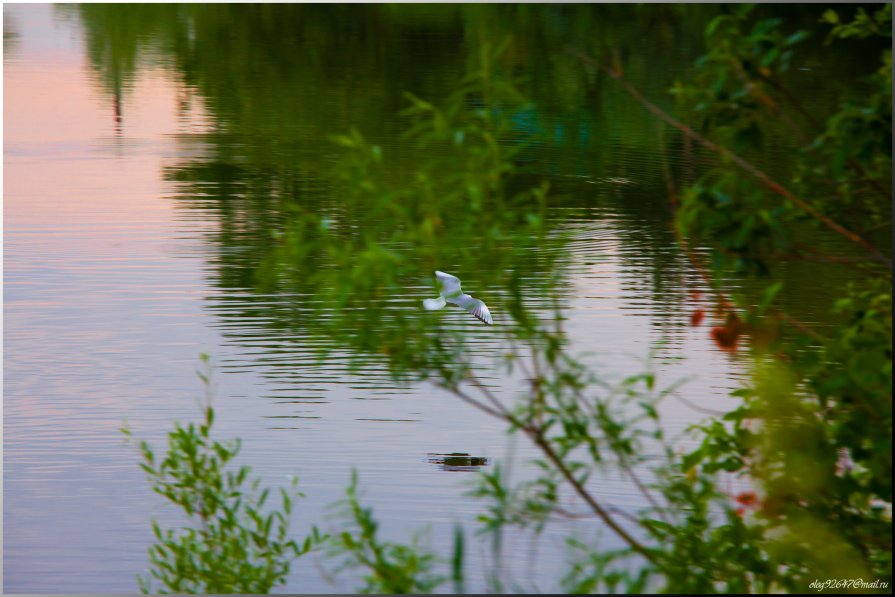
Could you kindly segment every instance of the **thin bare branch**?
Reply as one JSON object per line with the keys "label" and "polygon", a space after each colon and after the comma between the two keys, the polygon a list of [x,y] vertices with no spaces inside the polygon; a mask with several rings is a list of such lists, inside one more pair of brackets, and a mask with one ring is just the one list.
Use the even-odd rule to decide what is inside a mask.
{"label": "thin bare branch", "polygon": [[608,510],[599,504],[574,475],[562,459],[555,451],[549,441],[541,434],[529,428],[525,430],[531,439],[557,468],[574,490],[603,521],[634,550],[640,554],[653,564],[658,564],[654,555],[617,523]]}
{"label": "thin bare branch", "polygon": [[506,415],[485,405],[464,393],[462,390],[456,387],[448,388],[452,393],[465,402],[486,413],[496,418],[502,419],[506,419]]}
{"label": "thin bare branch", "polygon": [[510,413],[506,408],[494,394],[472,374],[468,374],[467,378],[473,386],[477,388],[488,400],[494,407],[501,417],[506,418],[510,417]]}
{"label": "thin bare branch", "polygon": [[670,394],[687,406],[701,413],[713,416],[721,416],[727,413],[720,411],[712,409],[705,408],[695,404],[684,398],[679,392],[675,391]]}

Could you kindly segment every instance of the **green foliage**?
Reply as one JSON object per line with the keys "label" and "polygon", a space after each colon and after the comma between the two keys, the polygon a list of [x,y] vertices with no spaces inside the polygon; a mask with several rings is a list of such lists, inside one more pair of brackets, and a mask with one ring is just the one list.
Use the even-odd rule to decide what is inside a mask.
{"label": "green foliage", "polygon": [[[716,266],[751,274],[780,273],[780,263],[826,252],[835,238],[828,236],[819,242],[810,227],[832,230],[831,221],[845,229],[833,231],[862,246],[870,230],[877,230],[892,217],[888,190],[891,186],[891,51],[880,48],[880,66],[842,89],[840,106],[819,112],[795,92],[791,64],[799,48],[812,36],[807,30],[785,32],[781,18],[754,19],[754,5],[741,5],[730,14],[719,16],[707,28],[708,53],[699,61],[695,80],[674,86],[679,105],[711,140],[752,162],[757,172],[776,180],[776,189],[757,176],[747,176],[740,164],[722,160],[684,193],[678,221],[682,233],[693,240],[710,242],[716,250]],[[829,35],[836,40],[852,37],[855,26],[864,38],[872,34],[885,38],[891,36],[891,5],[881,5],[871,22],[889,24],[883,28],[869,28],[860,15],[854,23],[834,28]],[[763,153],[768,137],[780,145],[779,130],[785,129],[792,152],[777,154],[772,162]]]}
{"label": "green foliage", "polygon": [[[446,577],[435,574],[432,570],[436,560],[435,556],[424,551],[415,541],[409,545],[385,542],[377,537],[378,524],[373,515],[372,509],[363,507],[359,500],[357,490],[357,474],[353,471],[350,485],[346,492],[346,499],[341,505],[344,530],[333,535],[332,543],[333,553],[344,558],[339,570],[361,567],[370,571],[364,578],[366,583],[360,592],[368,594],[410,594],[429,593],[446,581]],[[462,543],[458,554],[455,549],[453,572],[455,586],[462,585]]]}
{"label": "green foliage", "polygon": [[[869,240],[886,237],[872,232],[891,223],[891,51],[880,49],[880,61],[843,93],[843,101],[828,114],[812,115],[788,87],[783,49],[797,44],[808,36],[781,33],[782,23],[772,20],[749,21],[750,6],[715,21],[706,33],[713,42],[694,85],[679,85],[679,98],[704,98],[693,112],[701,115],[705,134],[720,144],[741,142],[745,155],[760,148],[759,138],[741,137],[745,130],[786,125],[794,132],[794,152],[780,170],[791,174],[778,180],[803,200],[801,205],[738,172],[739,165],[718,162],[684,195],[678,218],[681,233],[714,249],[714,273],[721,279],[726,267],[767,276],[782,271],[782,264],[809,256],[820,262],[814,275],[823,275],[822,269],[840,267],[827,251],[854,255],[850,260],[864,275],[849,286],[830,290],[835,299],[829,325],[817,331],[780,312],[773,299],[785,285],[778,279],[759,301],[738,301],[742,313],[732,319],[750,338],[755,364],[751,383],[737,392],[744,404],[721,420],[702,426],[702,445],[684,457],[684,469],[696,475],[722,470],[752,479],[759,492],[751,494],[747,532],[749,543],[761,556],[753,569],[767,590],[803,591],[815,578],[877,578],[891,583],[891,448],[892,426],[891,281],[885,265],[892,256],[874,249]],[[826,41],[838,46],[848,39],[891,39],[891,5],[882,5],[870,16],[862,7],[851,21],[842,22],[834,10],[825,11],[823,21],[835,24]],[[762,338],[761,327],[779,320],[794,323],[784,333]],[[819,233],[805,235],[804,223],[813,221]],[[842,247],[847,240],[860,249],[850,253]]]}
{"label": "green foliage", "polygon": [[316,530],[300,543],[289,537],[289,522],[296,499],[302,496],[294,479],[290,488],[279,490],[280,507],[266,506],[271,489],[261,485],[261,479],[252,478],[248,465],[233,470],[232,463],[239,453],[240,441],[221,442],[210,437],[214,421],[214,411],[211,406],[205,406],[203,423],[176,424],[174,430],[168,434],[168,447],[164,456],[158,456],[147,441],[141,441],[139,447],[143,460],[140,466],[146,473],[154,491],[182,510],[191,524],[178,529],[164,529],[156,519],[152,524],[156,542],[149,549],[151,567],[149,576],[137,576],[142,593],[218,594],[233,593],[263,594],[286,581],[292,562],[322,541]]}
{"label": "green foliage", "polygon": [[568,539],[570,565],[568,571],[561,581],[564,592],[571,594],[613,594],[618,593],[641,594],[646,592],[646,578],[648,573],[647,569],[631,570],[617,565],[628,553],[623,550],[608,550],[574,539]]}
{"label": "green foliage", "polygon": [[[808,148],[816,160],[800,168],[798,182],[803,186],[831,182],[835,184],[833,195],[817,193],[819,206],[857,231],[869,231],[891,223],[891,207],[886,199],[891,188],[892,106],[892,69],[890,41],[886,41],[886,47],[880,51],[879,67],[856,86],[861,92],[847,97],[838,110],[828,118],[821,133]],[[883,4],[871,17],[860,7],[854,21],[839,24],[830,31],[827,41],[834,49],[851,37],[891,40],[891,4]],[[828,22],[833,11],[828,10],[824,16]]]}
{"label": "green foliage", "polygon": [[[769,526],[788,526],[790,544],[806,567],[806,578],[822,570],[840,570],[842,576],[881,575],[890,579],[891,562],[892,442],[891,283],[878,280],[859,291],[853,288],[835,307],[846,320],[830,334],[816,351],[796,356],[787,370],[759,369],[754,395],[746,401],[764,425],[751,470],[765,484],[765,513]],[[804,535],[822,537],[823,550]]]}
{"label": "green foliage", "polygon": [[859,7],[853,21],[847,22],[842,22],[837,12],[831,8],[822,14],[822,20],[834,26],[831,30],[827,39],[828,44],[834,38],[845,39],[851,37],[865,38],[873,36],[891,36],[891,4],[884,4],[873,15],[869,15],[863,7]]}

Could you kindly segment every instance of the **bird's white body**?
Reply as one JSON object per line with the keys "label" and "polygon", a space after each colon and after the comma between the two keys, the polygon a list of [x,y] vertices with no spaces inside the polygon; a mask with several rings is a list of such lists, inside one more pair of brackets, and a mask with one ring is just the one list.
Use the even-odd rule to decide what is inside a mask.
{"label": "bird's white body", "polygon": [[427,310],[438,310],[444,308],[448,302],[465,309],[486,324],[492,325],[493,321],[490,312],[484,302],[464,293],[461,289],[459,278],[437,270],[435,275],[440,288],[440,297],[433,299],[424,299],[423,304]]}

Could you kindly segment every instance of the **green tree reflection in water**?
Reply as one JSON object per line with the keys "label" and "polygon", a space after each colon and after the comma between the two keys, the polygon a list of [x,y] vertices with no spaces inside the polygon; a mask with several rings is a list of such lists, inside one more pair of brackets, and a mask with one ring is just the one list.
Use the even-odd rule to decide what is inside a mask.
{"label": "green tree reflection in water", "polygon": [[[552,7],[450,5],[422,7],[372,5],[350,10],[336,6],[143,6],[154,17],[106,5],[84,5],[77,8],[86,28],[92,62],[112,94],[111,74],[120,80],[133,76],[131,55],[142,52],[147,62],[164,65],[200,97],[217,124],[215,132],[204,137],[209,156],[175,165],[166,174],[178,184],[184,206],[214,213],[222,224],[216,242],[221,248],[214,285],[235,289],[255,288],[255,269],[274,244],[269,231],[283,230],[289,208],[298,205],[314,214],[341,207],[342,199],[333,197],[327,176],[337,153],[328,137],[354,126],[387,153],[392,177],[420,166],[416,149],[397,138],[407,121],[393,116],[407,106],[403,90],[427,99],[449,97],[457,80],[475,63],[481,46],[514,33],[499,67],[522,76],[521,88],[538,102],[510,116],[515,136],[540,136],[517,157],[520,169],[535,173],[531,180],[513,179],[508,182],[521,188],[538,184],[538,178],[556,173],[552,203],[577,220],[592,220],[594,189],[605,189],[606,209],[621,210],[637,220],[647,213],[653,230],[639,239],[654,262],[651,288],[672,304],[682,299],[677,275],[664,273],[669,266],[683,266],[667,249],[671,240],[664,208],[655,201],[661,182],[657,168],[631,168],[656,162],[657,151],[648,117],[610,85],[582,74],[558,49],[569,40],[639,47],[656,62],[674,57],[678,65],[697,52],[699,24],[707,15],[686,7],[663,8],[639,15],[663,31],[659,45],[640,47],[630,6]],[[279,322],[285,332],[291,324],[280,316],[291,309],[260,296],[248,318]],[[649,74],[652,89],[670,87],[674,67]],[[611,183],[594,186],[581,180],[599,181],[615,176],[635,180],[637,184],[614,192]],[[123,57],[111,62],[104,50],[107,36],[132,40],[114,44]],[[631,70],[645,71],[646,63],[634,55]]]}
{"label": "green tree reflection in water", "polygon": [[[643,7],[616,5],[445,5],[418,7],[375,5],[352,7],[309,5],[142,5],[139,11],[112,5],[80,5],[76,10],[87,31],[88,51],[99,80],[113,98],[121,95],[121,81],[130,81],[141,64],[167,67],[204,105],[216,124],[214,132],[201,138],[209,155],[171,167],[167,176],[178,182],[183,205],[215,214],[221,220],[217,286],[239,289],[255,287],[255,269],[273,244],[269,231],[283,229],[290,204],[315,212],[322,206],[338,207],[326,175],[337,156],[328,136],[355,127],[388,154],[388,168],[413,171],[420,156],[397,136],[406,122],[393,116],[405,107],[404,90],[429,100],[448,97],[483,45],[513,35],[499,66],[521,77],[520,88],[535,103],[511,117],[516,133],[540,138],[517,157],[519,169],[552,179],[552,204],[576,219],[594,219],[602,206],[629,219],[648,223],[649,234],[623,226],[619,233],[641,246],[648,263],[629,261],[629,267],[650,272],[639,290],[669,302],[668,318],[685,299],[680,282],[684,262],[673,246],[660,164],[665,156],[677,179],[691,171],[699,152],[676,135],[666,133],[664,145],[656,144],[656,123],[605,76],[585,72],[561,50],[566,43],[596,54],[614,47],[625,75],[668,110],[673,103],[665,91],[690,70],[689,63],[701,52],[701,32],[716,8],[682,5]],[[791,301],[796,310],[822,311],[811,272],[793,266],[787,274],[802,278]],[[846,59],[824,50],[819,41],[811,50],[843,76],[843,85],[857,76]],[[790,139],[774,138],[766,160],[772,168],[786,168]],[[794,24],[816,19],[815,11],[793,7],[779,10]],[[832,94],[816,93],[808,100],[809,107],[833,110]],[[636,184],[625,187],[587,184],[611,179],[631,180]],[[684,322],[679,317],[664,324],[670,334]],[[643,44],[643,30],[656,32],[655,43]]]}

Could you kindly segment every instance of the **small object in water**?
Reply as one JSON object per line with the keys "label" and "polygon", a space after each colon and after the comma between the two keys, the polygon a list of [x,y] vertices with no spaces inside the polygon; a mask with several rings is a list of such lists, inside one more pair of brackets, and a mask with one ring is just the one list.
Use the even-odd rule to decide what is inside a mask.
{"label": "small object in water", "polygon": [[493,320],[487,305],[482,301],[462,292],[459,278],[437,270],[435,275],[440,288],[440,297],[433,299],[424,299],[423,306],[428,310],[440,310],[449,302],[465,309],[487,325],[493,325]]}
{"label": "small object in water", "polygon": [[455,472],[462,471],[474,472],[479,470],[483,466],[488,466],[489,460],[485,457],[481,457],[473,456],[467,453],[454,452],[446,454],[438,453],[428,453],[428,463],[437,465],[440,470]]}

